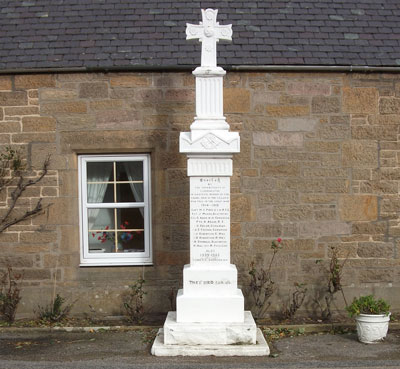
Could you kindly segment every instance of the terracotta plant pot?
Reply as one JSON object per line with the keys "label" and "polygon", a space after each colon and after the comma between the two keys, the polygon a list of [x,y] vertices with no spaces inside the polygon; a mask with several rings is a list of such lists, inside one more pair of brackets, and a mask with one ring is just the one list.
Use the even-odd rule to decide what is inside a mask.
{"label": "terracotta plant pot", "polygon": [[365,314],[360,314],[355,318],[357,327],[358,338],[360,342],[365,343],[377,343],[381,341],[386,337],[388,329],[390,317],[390,312],[388,315],[382,314],[373,315]]}

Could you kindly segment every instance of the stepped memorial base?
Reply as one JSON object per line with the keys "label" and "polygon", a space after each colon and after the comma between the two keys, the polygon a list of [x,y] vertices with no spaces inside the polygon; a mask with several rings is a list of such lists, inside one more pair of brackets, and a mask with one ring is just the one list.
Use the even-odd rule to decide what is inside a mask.
{"label": "stepped memorial base", "polygon": [[267,356],[270,352],[268,345],[260,329],[258,329],[250,312],[246,311],[244,322],[238,323],[180,323],[176,322],[176,312],[169,312],[165,323],[164,328],[160,329],[152,347],[151,353],[156,356]]}

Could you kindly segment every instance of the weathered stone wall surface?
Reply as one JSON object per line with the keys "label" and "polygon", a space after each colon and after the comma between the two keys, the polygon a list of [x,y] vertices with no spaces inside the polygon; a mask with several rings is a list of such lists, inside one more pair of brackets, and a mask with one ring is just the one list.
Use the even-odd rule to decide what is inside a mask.
{"label": "weathered stone wall surface", "polygon": [[[51,206],[45,214],[11,228],[0,236],[0,269],[10,264],[18,271],[24,271],[23,299],[19,311],[21,315],[32,315],[37,306],[50,301],[55,275],[57,292],[73,300],[77,299],[73,313],[95,311],[99,314],[121,315],[121,295],[131,283],[144,273],[149,293],[146,297],[150,313],[165,312],[170,309],[169,292],[181,284],[183,264],[189,261],[189,187],[186,175],[186,156],[179,154],[178,139],[180,131],[188,131],[195,112],[194,78],[188,73],[105,74],[76,74],[0,76],[0,145],[20,148],[33,172],[37,174],[46,155],[51,154],[51,170],[44,180],[26,194],[23,203],[32,206],[40,196]],[[224,111],[232,130],[241,132],[241,153],[234,157],[234,175],[232,179],[232,260],[239,268],[241,282],[245,285],[249,263],[254,259],[267,266],[271,257],[270,242],[280,236],[283,240],[283,249],[277,254],[272,274],[278,288],[270,311],[281,311],[295,282],[307,283],[309,288],[306,309],[314,308],[313,299],[325,285],[323,267],[314,261],[321,259],[328,263],[332,247],[337,247],[343,260],[347,258],[343,280],[348,299],[360,293],[374,292],[389,299],[395,309],[400,310],[400,195],[400,144],[398,140],[400,120],[400,76],[392,74],[269,73],[227,73],[224,92]],[[152,153],[152,185],[154,265],[149,267],[79,267],[78,181],[77,155],[85,153]],[[0,205],[4,208],[9,200],[2,196]]]}

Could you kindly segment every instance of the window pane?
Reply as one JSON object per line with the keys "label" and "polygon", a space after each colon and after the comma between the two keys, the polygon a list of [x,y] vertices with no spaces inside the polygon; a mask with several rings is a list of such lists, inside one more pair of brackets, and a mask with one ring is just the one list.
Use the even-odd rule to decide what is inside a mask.
{"label": "window pane", "polygon": [[118,250],[121,252],[143,252],[144,250],[144,232],[142,231],[126,231],[122,232],[118,232]]}
{"label": "window pane", "polygon": [[87,186],[87,202],[90,203],[107,203],[114,202],[114,196],[113,191],[114,185],[112,184],[100,183],[102,184],[90,184],[90,182]]}
{"label": "window pane", "polygon": [[141,161],[133,161],[129,162],[117,162],[116,165],[117,176],[117,181],[143,181],[143,162]]}
{"label": "window pane", "polygon": [[87,181],[90,182],[104,182],[111,181],[113,177],[112,172],[113,167],[113,163],[111,162],[87,162]]}
{"label": "window pane", "polygon": [[125,183],[123,184],[117,184],[117,202],[143,202],[144,200],[143,187],[143,183]]}
{"label": "window pane", "polygon": [[96,230],[102,230],[106,231],[109,230],[113,230],[115,226],[114,215],[114,209],[100,209],[94,208],[96,209],[88,209],[88,226],[89,232]]}
{"label": "window pane", "polygon": [[130,208],[128,209],[117,209],[118,219],[118,249],[124,252],[144,252],[144,222],[143,218],[144,208]]}
{"label": "window pane", "polygon": [[126,209],[117,209],[118,228],[116,229],[123,230],[127,229],[132,230],[143,230],[144,226],[144,220],[143,216],[144,210],[143,208],[128,208]]}
{"label": "window pane", "polygon": [[89,232],[88,236],[89,244],[89,253],[110,253],[115,252],[115,232]]}

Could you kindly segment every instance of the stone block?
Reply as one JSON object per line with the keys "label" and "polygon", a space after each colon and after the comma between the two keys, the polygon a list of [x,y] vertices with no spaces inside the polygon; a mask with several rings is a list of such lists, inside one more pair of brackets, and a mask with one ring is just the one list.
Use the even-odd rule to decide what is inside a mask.
{"label": "stone block", "polygon": [[[398,185],[396,182],[390,181],[364,181],[360,183],[360,193],[373,194],[381,195],[386,194],[394,194],[392,195],[398,194]],[[391,198],[390,203],[393,203],[393,200]],[[354,180],[354,175],[353,178]],[[400,207],[400,202],[399,205]]]}
{"label": "stone block", "polygon": [[236,356],[267,356],[270,354],[270,350],[261,330],[262,329],[257,329],[256,344],[243,344],[221,345],[164,345],[164,338],[163,329],[160,329],[157,335],[151,350],[152,355],[159,356],[193,356],[197,357],[204,356],[217,356],[221,357]]}
{"label": "stone block", "polygon": [[359,271],[359,281],[362,283],[370,283],[389,282],[393,282],[394,280],[394,272],[392,268],[363,268],[365,269]]}
{"label": "stone block", "polygon": [[[155,87],[180,87],[184,86],[184,80],[187,74],[188,73],[166,73],[158,74],[158,73],[153,75],[153,83]],[[191,83],[192,87],[195,84]]]}
{"label": "stone block", "polygon": [[189,253],[186,251],[175,252],[163,251],[156,251],[155,256],[155,260],[157,265],[182,265],[180,266],[187,264],[189,261]]}
{"label": "stone block", "polygon": [[79,254],[75,253],[76,254],[48,254],[44,255],[43,260],[43,266],[46,268],[53,268],[58,267],[62,268],[67,267],[74,267],[78,265],[79,265],[80,259],[80,258]]}
{"label": "stone block", "polygon": [[338,142],[320,141],[308,141],[304,142],[304,145],[307,150],[307,151],[314,152],[331,153],[335,153],[340,152],[341,146],[342,145]]}
{"label": "stone block", "polygon": [[343,167],[356,168],[378,168],[378,146],[377,141],[368,141],[352,140],[350,141],[343,142],[342,147],[342,163]]}
{"label": "stone block", "polygon": [[[161,90],[155,89],[151,88],[153,89],[138,89],[134,97],[134,100],[140,102],[147,103],[151,106],[156,102],[163,102],[165,106],[171,109],[174,109],[174,104],[169,103],[171,102],[165,102],[164,96],[164,92]],[[136,106],[132,105],[131,105],[133,109]],[[181,101],[177,101],[178,104]],[[192,102],[195,100],[191,100]],[[188,103],[188,101],[185,102]]]}
{"label": "stone block", "polygon": [[87,130],[95,126],[95,120],[96,120],[94,115],[84,114],[86,115],[66,114],[68,115],[57,116],[57,125],[59,129],[63,131],[68,130],[70,131],[75,130]]}
{"label": "stone block", "polygon": [[388,125],[386,126],[355,126],[351,127],[351,135],[353,139],[368,140],[382,140],[397,141],[397,132],[398,126],[392,126]]}
{"label": "stone block", "polygon": [[270,133],[262,132],[253,132],[253,144],[259,146],[277,146],[281,147],[286,146],[301,147],[303,144],[303,134],[299,133],[279,132]]}
{"label": "stone block", "polygon": [[43,197],[57,197],[59,196],[59,192],[58,188],[54,187],[42,187],[41,190],[40,196]]}
{"label": "stone block", "polygon": [[400,112],[400,99],[398,98],[393,98],[389,97],[391,98],[382,98],[380,99],[379,108],[379,112],[382,114],[399,114]]}
{"label": "stone block", "polygon": [[241,223],[235,223],[231,222],[231,236],[241,236],[241,233],[242,227]]}
{"label": "stone block", "polygon": [[352,234],[357,235],[365,234],[366,235],[382,235],[386,233],[387,227],[387,223],[382,221],[383,222],[374,222],[376,223],[367,222],[353,223],[352,226]]}
{"label": "stone block", "polygon": [[12,90],[12,85],[11,76],[3,75],[5,76],[0,76],[0,90]]}
{"label": "stone block", "polygon": [[296,81],[292,82],[289,82],[287,88],[287,93],[295,95],[305,95],[316,96],[321,95],[326,96],[330,95],[330,84],[326,83],[315,82],[307,81]]}
{"label": "stone block", "polygon": [[167,115],[147,115],[143,117],[143,123],[145,128],[163,129],[167,129],[169,126],[169,116]]}
{"label": "stone block", "polygon": [[278,104],[280,95],[279,93],[267,93],[265,92],[263,87],[259,89],[261,90],[253,91],[252,98],[252,111],[256,113],[263,113],[265,110],[265,106],[268,104]]}
{"label": "stone block", "polygon": [[39,114],[39,107],[35,106],[23,106],[21,107],[15,107],[5,108],[4,110],[5,116],[12,116],[31,115],[35,115]]}
{"label": "stone block", "polygon": [[86,83],[81,83],[79,86],[79,97],[82,98],[107,98],[108,96],[108,84],[103,82],[84,82]]}
{"label": "stone block", "polygon": [[255,221],[255,211],[252,205],[251,197],[247,195],[237,194],[231,194],[231,218],[233,222],[237,222],[241,221],[244,222]]}
{"label": "stone block", "polygon": [[315,114],[326,113],[336,113],[340,112],[340,102],[339,98],[335,97],[316,96],[312,98],[311,106],[312,106],[311,112]]}
{"label": "stone block", "polygon": [[353,114],[376,114],[378,110],[378,100],[379,96],[376,88],[367,87],[363,88],[357,87],[352,88],[350,87],[343,87],[342,106],[343,112]]}
{"label": "stone block", "polygon": [[110,83],[111,87],[132,87],[130,88],[149,86],[151,85],[151,75],[149,74],[142,75],[140,74],[125,74],[127,75],[119,74],[114,74],[116,75],[111,75],[110,79]]}
{"label": "stone block", "polygon": [[47,143],[55,142],[56,138],[56,137],[55,133],[45,132],[41,132],[43,133],[17,133],[12,135],[12,143],[26,143],[28,144],[34,142],[49,142]]}
{"label": "stone block", "polygon": [[311,118],[280,118],[278,121],[278,129],[282,131],[291,131],[295,132],[300,131],[304,131],[309,132],[314,131],[317,125],[317,119]]}
{"label": "stone block", "polygon": [[56,127],[56,121],[54,118],[50,117],[23,117],[22,120],[22,131],[25,132],[42,132],[55,131]]}
{"label": "stone block", "polygon": [[60,235],[59,248],[60,252],[65,253],[70,253],[74,252],[79,255],[80,240],[79,239],[79,231],[78,227],[74,226],[63,225],[59,227],[60,231]]}
{"label": "stone block", "polygon": [[282,234],[282,225],[279,223],[276,222],[272,223],[245,223],[243,227],[244,229],[244,236],[247,237],[268,237],[273,238],[280,237]]}
{"label": "stone block", "polygon": [[303,222],[299,224],[299,233],[300,237],[316,237],[336,235],[347,235],[351,233],[351,228],[348,224],[344,222],[332,221],[324,221],[314,222]]}
{"label": "stone block", "polygon": [[21,232],[20,235],[20,242],[23,243],[41,244],[42,243],[53,243],[57,242],[57,232],[53,231],[46,231],[38,230],[40,231],[30,232]]}
{"label": "stone block", "polygon": [[325,189],[327,193],[348,193],[350,188],[350,180],[346,179],[342,179],[330,178],[326,180],[326,184]]}
{"label": "stone block", "polygon": [[[250,117],[244,117],[244,126],[247,131],[255,131],[272,132],[276,130],[277,128],[277,120],[264,117],[252,116]],[[231,122],[231,121],[228,117],[228,122],[232,123]]]}
{"label": "stone block", "polygon": [[25,281],[32,280],[40,280],[38,281],[46,280],[50,280],[51,278],[51,273],[50,269],[42,268],[44,269],[24,269],[23,276],[24,274],[24,279]]}
{"label": "stone block", "polygon": [[309,220],[313,218],[313,210],[312,206],[308,205],[287,205],[283,206],[274,206],[273,211],[273,218],[276,220],[285,220],[294,221]]}
{"label": "stone block", "polygon": [[75,100],[78,96],[77,90],[73,89],[48,88],[45,88],[40,90],[40,99],[42,102],[48,100],[52,101],[53,100]]}
{"label": "stone block", "polygon": [[87,113],[87,105],[85,101],[75,100],[77,101],[48,102],[41,104],[41,113],[44,115],[60,114],[81,113]]}
{"label": "stone block", "polygon": [[210,323],[198,324],[177,323],[176,312],[169,312],[164,327],[164,343],[167,345],[205,345],[203,344],[227,345],[256,344],[256,325],[250,313],[246,311],[245,318],[242,322],[231,324]]}
{"label": "stone block", "polygon": [[59,73],[61,74],[57,74],[57,81],[64,83],[82,82],[94,80],[92,79],[96,78],[100,78],[101,75],[92,73]]}
{"label": "stone block", "polygon": [[373,126],[380,125],[384,126],[387,125],[395,126],[395,125],[399,124],[398,120],[398,116],[397,114],[394,114],[390,115],[369,115],[368,118],[368,123]]}
{"label": "stone block", "polygon": [[341,195],[339,198],[339,211],[341,219],[345,221],[370,221],[377,220],[378,212],[378,202],[376,196],[362,195]]}
{"label": "stone block", "polygon": [[89,102],[89,106],[91,110],[96,112],[99,111],[112,110],[119,109],[123,109],[125,104],[124,100],[120,99],[107,99],[103,100],[97,100],[91,101]]}
{"label": "stone block", "polygon": [[200,296],[186,295],[183,291],[179,289],[176,302],[177,306],[177,315],[176,319],[178,323],[222,322],[220,323],[227,322],[231,323],[244,321],[244,298],[241,290],[237,289],[235,294],[227,296]]}
{"label": "stone block", "polygon": [[299,201],[298,192],[290,191],[286,191],[280,190],[282,191],[267,191],[259,192],[258,195],[258,202],[260,206],[262,206],[274,204],[297,204]]}
{"label": "stone block", "polygon": [[388,259],[393,258],[394,254],[394,246],[392,243],[372,242],[358,242],[357,255],[362,258],[384,258]]}
{"label": "stone block", "polygon": [[189,265],[184,265],[183,276],[183,288],[185,296],[193,296],[197,297],[201,296],[205,297],[218,296],[230,296],[236,294],[237,286],[237,270],[235,265],[231,264],[224,265],[212,266],[208,265],[204,266],[200,265],[193,266]]}
{"label": "stone block", "polygon": [[30,164],[32,165],[33,169],[41,170],[46,159],[50,154],[50,160],[49,169],[60,170],[67,169],[68,163],[66,156],[57,154],[56,144],[32,143],[31,146]]}
{"label": "stone block", "polygon": [[338,178],[336,177],[343,178],[347,179],[349,175],[348,170],[339,168],[305,168],[304,171],[304,176],[307,177],[318,177],[316,178],[323,177],[333,177]]}
{"label": "stone block", "polygon": [[250,111],[250,91],[246,89],[240,88],[225,88],[223,94],[224,92],[223,100],[224,112],[229,113],[246,113]]}
{"label": "stone block", "polygon": [[[0,133],[14,133],[21,132],[21,126],[20,122],[16,121],[7,121],[3,122],[0,122]],[[0,109],[0,121],[1,119],[2,113]]]}
{"label": "stone block", "polygon": [[44,207],[48,206],[47,210],[42,214],[32,219],[32,223],[35,225],[40,225],[44,224],[53,225],[78,225],[79,214],[78,207],[78,202],[73,201],[69,198],[47,198],[42,201]]}
{"label": "stone block", "polygon": [[246,169],[242,169],[241,174],[241,176],[252,177],[258,177],[259,173],[259,170],[255,168],[248,168]]}
{"label": "stone block", "polygon": [[267,83],[267,89],[271,91],[284,91],[286,86],[285,81],[283,80],[277,79],[275,78],[273,79]]}
{"label": "stone block", "polygon": [[327,124],[325,125],[324,125],[318,130],[321,138],[325,140],[340,140],[348,138],[350,138],[351,134],[350,126],[346,125],[337,125]]}
{"label": "stone block", "polygon": [[185,88],[185,89],[181,88],[181,89],[176,88],[174,89],[167,89],[165,92],[165,100],[168,101],[175,102],[173,101],[184,102],[186,101],[191,102],[195,100],[195,93],[194,89],[189,89]]}
{"label": "stone block", "polygon": [[336,195],[328,194],[301,194],[300,197],[300,201],[301,203],[320,204],[331,204],[336,202]]}
{"label": "stone block", "polygon": [[55,76],[51,74],[38,74],[36,75],[28,74],[26,75],[16,75],[14,81],[16,89],[36,89],[46,87],[55,87]]}
{"label": "stone block", "polygon": [[134,130],[142,127],[142,121],[139,112],[131,110],[110,110],[106,111],[100,112],[96,114],[96,127],[102,129],[130,129]]}
{"label": "stone block", "polygon": [[236,237],[232,237],[234,238],[231,238],[231,250],[235,252],[235,251],[244,252],[242,251],[249,252],[250,252],[251,247],[250,244],[250,240],[248,239]]}
{"label": "stone block", "polygon": [[58,178],[59,182],[60,196],[71,197],[78,197],[78,172],[75,170],[59,170],[58,174],[59,176]]}
{"label": "stone block", "polygon": [[0,257],[0,267],[4,268],[10,266],[14,269],[17,268],[29,268],[33,267],[34,264],[32,255],[15,255],[9,256],[3,255],[1,256]]}
{"label": "stone block", "polygon": [[[109,149],[114,150],[117,146],[120,150],[125,149],[133,150],[132,148],[149,151],[156,146],[160,150],[165,140],[165,136],[159,134],[155,131],[141,131],[115,130],[111,131],[103,130],[89,130],[87,131],[82,131],[78,134],[72,131],[72,132],[65,131],[60,134],[60,143],[61,153],[71,153],[72,150],[92,149]],[[169,152],[165,152],[165,157],[171,157],[167,167],[171,167],[172,159],[178,159],[183,161],[182,167],[186,165],[186,160],[183,155],[179,155],[179,153],[173,155]],[[160,152],[160,165],[162,165],[164,160],[163,156],[164,151]]]}
{"label": "stone block", "polygon": [[173,196],[180,196],[178,195],[184,196],[189,194],[189,178],[187,175],[187,170],[183,169],[169,169],[167,171],[168,193]]}
{"label": "stone block", "polygon": [[281,161],[264,161],[262,164],[261,176],[300,176],[300,168],[299,163],[295,162]]}
{"label": "stone block", "polygon": [[[0,106],[10,106],[27,105],[28,103],[27,91],[14,91],[8,92],[0,91]],[[6,110],[6,114],[6,115],[10,115],[7,112]]]}
{"label": "stone block", "polygon": [[266,110],[267,114],[273,117],[296,117],[309,115],[310,111],[310,110],[309,106],[298,105],[281,105],[273,106],[271,105],[266,107]]}
{"label": "stone block", "polygon": [[19,238],[19,233],[17,232],[9,232],[5,231],[5,232],[0,233],[0,243],[4,244],[7,243],[7,244],[10,243],[18,242]]}

